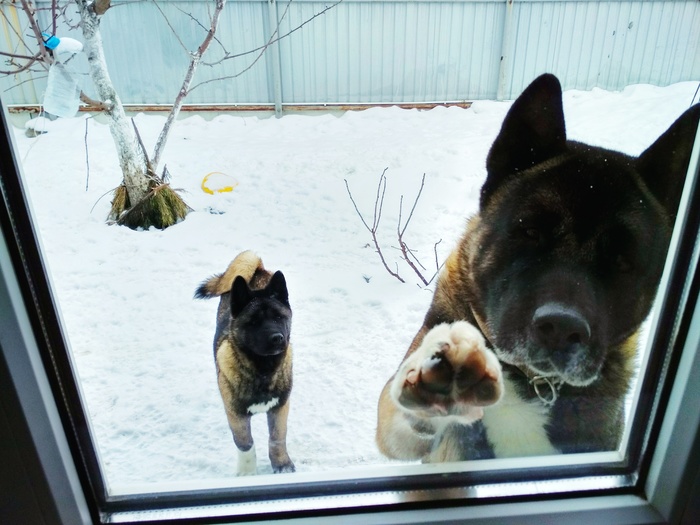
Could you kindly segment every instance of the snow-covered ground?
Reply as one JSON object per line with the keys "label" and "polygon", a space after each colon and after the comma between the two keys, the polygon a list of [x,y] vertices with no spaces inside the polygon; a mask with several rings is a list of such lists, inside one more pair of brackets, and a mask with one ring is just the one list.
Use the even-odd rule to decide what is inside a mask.
{"label": "snow-covered ground", "polygon": [[[285,272],[293,308],[294,384],[287,445],[299,472],[347,472],[349,467],[388,464],[374,445],[376,403],[380,390],[398,365],[429,304],[431,293],[399,258],[396,237],[399,199],[404,194],[404,219],[426,174],[425,188],[404,238],[432,275],[435,269],[433,244],[442,260],[454,245],[468,216],[476,211],[479,189],[485,177],[485,156],[511,103],[477,100],[470,109],[440,108],[424,111],[387,108],[341,114],[287,115],[279,119],[223,114],[209,120],[194,115],[177,122],[164,156],[175,186],[194,210],[185,221],[164,231],[135,231],[105,224],[111,191],[121,180],[108,127],[88,119],[89,180],[87,176],[85,116],[51,122],[47,134],[30,139],[18,128],[15,138],[34,215],[107,480],[115,491],[157,482],[227,480],[236,475],[236,454],[216,384],[212,348],[217,300],[193,300],[194,289],[204,278],[223,270],[235,255],[246,248],[259,252],[268,268]],[[638,84],[616,93],[601,90],[565,92],[564,103],[569,137],[638,155],[690,105],[698,82],[686,82],[663,88]],[[379,235],[387,259],[407,281],[404,285],[386,273],[348,196],[345,179],[365,219],[371,222],[378,180],[385,167],[388,181]],[[211,195],[201,189],[202,178],[210,172],[224,172],[240,183],[231,193]],[[258,415],[254,420],[259,472],[268,474],[266,417]],[[166,117],[139,115],[135,118],[146,144],[152,146]]]}

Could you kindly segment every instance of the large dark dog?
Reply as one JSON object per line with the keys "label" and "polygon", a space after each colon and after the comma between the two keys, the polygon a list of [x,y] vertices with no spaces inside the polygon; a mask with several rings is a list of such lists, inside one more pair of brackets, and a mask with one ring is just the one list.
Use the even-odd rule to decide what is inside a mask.
{"label": "large dark dog", "polygon": [[274,472],[292,472],[296,469],[286,450],[287,421],[292,383],[292,351],[290,343],[291,312],[285,278],[279,270],[273,274],[265,269],[260,258],[249,250],[238,255],[223,274],[214,276],[201,284],[194,295],[198,298],[221,297],[218,309],[214,348],[218,383],[233,437],[238,450],[238,475],[256,474],[256,457],[251,428],[251,416],[257,413],[267,412],[269,432],[269,456]]}
{"label": "large dark dog", "polygon": [[487,157],[487,179],[482,188],[479,214],[470,220],[461,242],[447,260],[438,281],[432,304],[397,373],[386,385],[379,401],[377,443],[382,452],[393,458],[444,461],[542,454],[615,450],[623,431],[624,401],[634,372],[638,330],[650,311],[661,274],[700,113],[700,105],[690,109],[638,158],[566,140],[561,88],[555,76],[544,75],[536,79],[513,104]]}

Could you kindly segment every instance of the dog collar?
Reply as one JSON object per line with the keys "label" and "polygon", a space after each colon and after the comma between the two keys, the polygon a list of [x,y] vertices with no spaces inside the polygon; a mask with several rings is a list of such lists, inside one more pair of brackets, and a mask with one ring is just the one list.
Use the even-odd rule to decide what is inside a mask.
{"label": "dog collar", "polygon": [[532,388],[535,392],[535,394],[545,407],[551,407],[559,398],[559,392],[565,381],[560,377],[552,376],[544,376],[529,368],[516,366],[515,368],[523,374]]}
{"label": "dog collar", "polygon": [[560,378],[540,376],[539,375],[528,379],[529,384],[533,387],[535,393],[541,402],[546,406],[552,406],[558,398],[560,389],[564,382]]}
{"label": "dog collar", "polygon": [[539,400],[547,407],[551,407],[557,401],[562,386],[564,382],[560,377],[550,376],[545,376],[538,374],[530,369],[523,367],[511,365],[525,377]]}

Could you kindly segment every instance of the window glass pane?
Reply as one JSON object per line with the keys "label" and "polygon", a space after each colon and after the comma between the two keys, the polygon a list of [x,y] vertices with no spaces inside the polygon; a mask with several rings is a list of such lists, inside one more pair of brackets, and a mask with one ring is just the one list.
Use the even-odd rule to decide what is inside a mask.
{"label": "window glass pane", "polygon": [[[552,415],[546,404],[561,393],[560,371],[575,389],[598,381],[606,350],[593,349],[598,328],[617,346],[640,329],[639,353],[628,362],[644,364],[656,272],[643,273],[664,259],[658,236],[670,236],[671,224],[647,223],[674,212],[661,211],[665,192],[644,188],[639,207],[629,204],[624,161],[605,152],[566,164],[567,171],[607,171],[612,189],[577,183],[503,188],[500,170],[531,173],[533,162],[544,170],[561,171],[559,136],[547,137],[559,118],[532,110],[560,101],[543,87],[528,101],[532,108],[509,114],[528,122],[498,134],[514,102],[479,99],[472,103],[424,110],[394,107],[352,111],[287,112],[279,119],[270,112],[194,112],[175,122],[158,171],[167,164],[170,185],[191,208],[185,219],[167,228],[130,229],[109,219],[115,189],[123,179],[108,119],[95,112],[29,122],[30,113],[13,113],[14,138],[24,183],[110,496],[212,487],[244,487],[443,472],[480,472],[565,464],[618,464],[624,457],[612,446],[619,437],[594,439],[563,451],[601,454],[545,457],[563,450],[551,444],[553,433],[565,444],[571,427],[603,424],[595,417],[579,415],[579,406]],[[554,356],[526,370],[531,387],[526,402],[499,416],[484,416],[490,435],[478,437],[473,462],[424,467],[419,458],[390,459],[376,446],[377,406],[383,387],[397,370],[421,325],[430,309],[438,273],[464,233],[466,220],[480,211],[494,226],[469,253],[486,265],[483,253],[517,262],[523,243],[533,247],[522,268],[504,270],[480,291],[491,312],[513,302],[512,293],[521,293],[535,337]],[[279,447],[268,459],[268,421],[263,412],[283,407],[286,387],[264,395],[246,382],[246,368],[216,342],[218,298],[195,299],[197,288],[247,249],[259,254],[267,270],[283,272],[293,318],[284,306],[285,284],[269,285],[270,297],[259,298],[244,286],[233,293],[232,309],[274,301],[245,311],[252,321],[290,322],[294,358],[286,443],[296,473]],[[656,141],[696,99],[697,82],[675,82],[665,88],[637,83],[620,90],[565,89],[562,100],[567,139],[636,156]],[[255,453],[237,451],[221,397],[232,406],[241,400],[251,417]],[[165,123],[165,113],[141,112],[130,114],[149,155]],[[248,338],[265,336],[265,346],[286,343],[285,323],[274,333],[238,327]],[[465,307],[465,315],[488,336],[502,320],[485,319]],[[486,202],[506,198],[503,192],[514,192],[523,202],[495,211]],[[216,351],[227,381],[241,388],[219,392]],[[487,180],[487,158],[496,138],[501,139],[492,173]],[[636,407],[639,392],[634,371],[626,407]],[[527,303],[534,287],[547,294],[553,294],[539,306]],[[479,393],[476,404],[488,404],[504,387]],[[494,233],[498,221],[513,221],[506,240]],[[633,293],[622,301],[610,296],[626,284]],[[413,430],[431,435],[436,429],[413,420]],[[578,348],[586,348],[585,363],[570,363]],[[569,297],[586,305],[581,312],[562,302]],[[493,243],[505,243],[514,250],[489,252]],[[519,287],[501,286],[505,277],[524,281]],[[142,104],[157,100],[145,84]],[[499,355],[507,364],[518,360],[505,351]],[[620,384],[610,387],[618,397],[626,388]],[[519,342],[503,341],[503,348],[524,346]],[[571,286],[571,274],[581,277],[574,290]],[[646,164],[664,162],[661,152]],[[555,189],[567,196],[550,198]],[[285,426],[282,416],[272,426]]]}
{"label": "window glass pane", "polygon": [[[30,138],[18,126],[15,137],[34,214],[107,479],[114,490],[123,491],[133,484],[230,478],[236,475],[236,456],[217,387],[211,346],[217,301],[193,301],[194,290],[207,276],[223,271],[237,252],[253,248],[271,269],[281,269],[286,275],[293,312],[294,384],[289,421],[288,447],[299,473],[333,471],[352,476],[356,467],[388,464],[374,444],[376,402],[383,385],[394,372],[428,308],[433,286],[422,285],[393,248],[400,198],[415,199],[424,172],[427,181],[405,236],[431,278],[435,271],[433,245],[441,262],[461,233],[465,217],[477,210],[484,159],[510,103],[477,101],[469,109],[439,108],[429,111],[382,109],[339,115],[288,115],[278,120],[239,115],[191,116],[177,123],[168,155],[173,181],[193,209],[185,221],[165,230],[136,231],[104,223],[111,200],[106,194],[121,180],[107,124],[85,116],[49,122],[47,134]],[[696,85],[683,83],[665,88],[636,86],[619,93],[566,91],[564,105],[570,137],[635,154],[655,139],[684,109]],[[380,241],[392,269],[399,265],[405,285],[385,272],[351,203],[344,179],[363,215],[371,215],[379,176],[389,166]],[[252,418],[260,473],[272,473],[266,458],[267,420],[261,415]],[[239,181],[233,191],[211,195],[201,189],[203,177],[217,170]],[[140,113],[134,119],[147,141],[155,137],[164,119]],[[89,159],[86,163],[84,138],[86,128]]]}

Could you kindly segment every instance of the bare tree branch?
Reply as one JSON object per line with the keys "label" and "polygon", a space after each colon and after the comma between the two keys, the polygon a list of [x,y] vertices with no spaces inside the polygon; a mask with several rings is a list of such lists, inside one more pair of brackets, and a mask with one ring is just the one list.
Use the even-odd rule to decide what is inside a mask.
{"label": "bare tree branch", "polygon": [[89,182],[90,170],[89,159],[88,136],[88,124],[90,119],[88,117],[85,121],[85,130],[84,139],[85,149],[86,171],[86,186],[85,190],[88,191],[89,187]]}
{"label": "bare tree branch", "polygon": [[2,51],[0,51],[0,55],[9,57],[14,58],[26,60],[36,60],[41,57],[39,53],[33,56],[16,54]]}
{"label": "bare tree branch", "polygon": [[[289,36],[309,23],[316,18],[324,14],[344,1],[340,0],[335,3],[326,7],[288,32],[276,38],[272,38],[264,45],[241,53],[233,54],[228,54],[220,59],[219,61],[210,63],[204,63],[204,65],[211,66],[217,65],[226,60],[238,58],[254,53],[261,50],[264,52],[270,45],[283,39]],[[280,19],[280,23],[284,18],[292,0],[290,0],[285,11]],[[277,28],[273,35],[277,33],[279,29],[279,22]]]}
{"label": "bare tree branch", "polygon": [[275,38],[279,31],[280,25],[286,16],[292,0],[290,0],[278,22],[275,30],[268,41],[263,46],[241,53],[231,55],[227,53],[224,57],[217,61],[208,63],[202,62],[207,66],[214,66],[219,64],[226,60],[242,57],[257,52],[259,52],[253,61],[246,67],[242,70],[234,74],[207,80],[193,86],[190,90],[191,91],[201,86],[214,82],[235,79],[247,72],[260,60],[269,46],[289,36],[300,29],[313,20],[340,4],[344,0],[340,0],[322,10],[303,22],[299,25],[283,35]]}
{"label": "bare tree branch", "polygon": [[[398,249],[402,254],[401,258],[405,261],[418,277],[424,286],[428,286],[439,273],[441,266],[438,261],[437,246],[442,240],[435,243],[433,247],[436,269],[432,277],[428,279],[422,274],[427,270],[413,251],[403,239],[415,211],[418,202],[422,194],[425,182],[425,174],[423,174],[420,187],[405,224],[402,224],[403,214],[403,194],[400,198],[399,213],[397,225],[397,235],[399,246],[394,248]],[[351,193],[347,180],[345,180],[346,187],[352,203],[365,228],[371,233],[376,250],[386,270],[400,281],[405,282],[398,274],[398,263],[396,271],[392,271],[389,267],[379,244],[377,232],[383,208],[384,197],[386,189],[386,167],[380,178],[375,199],[373,221],[372,226],[368,225],[361,213]]]}
{"label": "bare tree branch", "polygon": [[111,0],[95,0],[93,7],[94,12],[99,16],[104,15],[111,6]]}
{"label": "bare tree branch", "polygon": [[[425,182],[425,172],[422,177],[421,184],[417,195],[408,218],[403,228],[404,229],[400,229],[401,213],[401,208],[399,214],[399,224],[397,230],[399,234],[400,239],[405,232],[412,217],[419,199],[423,190]],[[401,204],[403,201],[403,194],[401,197]]]}
{"label": "bare tree branch", "polygon": [[441,266],[439,262],[437,251],[437,247],[442,241],[442,239],[441,239],[434,244],[434,249],[435,265],[437,269],[438,272],[441,267]]}
{"label": "bare tree branch", "polygon": [[134,129],[135,135],[137,139],[137,142],[145,159],[145,162],[147,167],[147,171],[152,174],[154,170],[153,170],[151,162],[148,156],[147,151],[144,144],[139,131],[133,118],[131,118],[131,122]]}
{"label": "bare tree branch", "polygon": [[109,111],[111,108],[111,106],[101,101],[97,101],[91,98],[82,91],[81,90],[80,96],[80,100],[85,104],[92,107],[99,109],[103,111]]}
{"label": "bare tree branch", "polygon": [[403,255],[404,260],[411,268],[421,280],[426,287],[429,283],[411,259],[411,255],[425,271],[425,268],[417,259],[408,247],[403,238],[404,235],[412,217],[421,194],[424,187],[425,179],[425,173],[424,173],[421,181],[421,185],[406,222],[402,229],[401,224],[402,216],[403,194],[400,199],[399,215],[397,227],[397,232],[400,249]]}
{"label": "bare tree branch", "polygon": [[157,169],[159,162],[173,123],[178,115],[186,97],[192,91],[191,84],[197,67],[212,41],[216,32],[221,14],[226,4],[226,0],[216,0],[216,8],[212,16],[209,29],[204,39],[195,52],[191,54],[190,63],[181,87],[159,136],[157,140],[152,159],[152,167],[154,171]]}
{"label": "bare tree branch", "polygon": [[[5,75],[16,75],[23,72],[30,72],[33,64],[40,64],[44,70],[52,63],[53,59],[43,44],[43,39],[35,15],[38,9],[26,0],[21,0],[21,8],[27,17],[34,36],[39,46],[39,51],[33,55],[30,55],[0,51],[0,55],[9,57],[7,64],[12,66],[16,69],[6,70],[0,70],[0,74]],[[7,25],[12,31],[18,39],[18,48],[20,44],[29,51],[23,35],[19,33],[14,24],[9,19],[4,10],[0,11]],[[12,7],[16,9],[21,9],[12,3]],[[17,60],[27,61],[21,65]],[[55,4],[56,0],[52,0],[52,6]]]}
{"label": "bare tree branch", "polygon": [[52,0],[51,5],[52,16],[51,17],[51,34],[56,34],[57,24],[57,0]]}
{"label": "bare tree branch", "polygon": [[43,44],[44,40],[41,34],[41,30],[37,23],[35,15],[35,9],[29,4],[27,0],[20,0],[23,9],[29,20],[30,26],[38,43],[39,43],[40,53],[44,62],[48,65],[53,64],[53,59],[46,48]]}
{"label": "bare tree branch", "polygon": [[[4,10],[0,10],[0,13],[5,20],[7,24],[12,30],[12,31],[21,43],[24,43],[24,38],[16,29],[14,25],[9,19],[6,14]],[[17,9],[17,8],[13,4],[11,5]]]}
{"label": "bare tree branch", "polygon": [[[205,31],[207,31],[210,29],[205,26],[194,16],[191,13],[187,12],[176,4],[174,4],[173,7],[188,17],[201,28]],[[214,39],[225,51],[225,47],[221,41],[214,35]]]}
{"label": "bare tree branch", "polygon": [[[291,1],[290,0],[287,4],[282,16],[279,20],[275,29],[265,45],[257,49],[261,51],[252,62],[245,68],[241,71],[233,75],[226,76],[208,80],[195,85],[189,90],[191,91],[203,85],[214,82],[236,78],[248,71],[260,60],[269,46],[275,41],[274,37],[279,31],[280,24],[287,14]],[[214,64],[222,63],[220,61]],[[210,63],[205,65],[211,65]]]}
{"label": "bare tree branch", "polygon": [[[168,26],[179,43],[180,45],[188,55],[190,55],[190,51],[184,43],[172,25],[170,21],[161,8],[159,4],[156,0],[152,0],[157,9],[160,13]],[[192,15],[190,15],[193,19]]]}
{"label": "bare tree branch", "polygon": [[[15,75],[27,71],[36,63],[41,63],[41,56],[42,55],[38,54],[33,57],[25,57],[29,61],[23,65],[16,64],[15,60],[10,60],[8,64],[16,66],[16,69],[12,70],[4,71],[6,70],[0,70],[0,74],[7,75]],[[0,53],[7,56],[8,54],[0,52]],[[17,56],[17,58],[25,58],[23,57]]]}
{"label": "bare tree branch", "polygon": [[377,252],[381,261],[388,273],[403,283],[406,281],[398,274],[398,265],[396,271],[392,271],[389,267],[385,259],[377,238],[377,232],[380,221],[386,187],[386,178],[385,174],[388,168],[385,168],[379,180],[375,201],[372,228],[368,225],[360,211],[351,193],[347,179],[344,179],[347,191],[351,201],[357,213],[365,227],[371,234]]}
{"label": "bare tree branch", "polygon": [[[32,82],[38,79],[42,79],[47,78],[47,74],[43,76],[37,77],[27,79],[23,81],[17,83],[4,90],[4,92],[7,92],[20,86],[26,83]],[[39,73],[41,72],[39,71],[33,71],[33,70],[30,72]]]}

